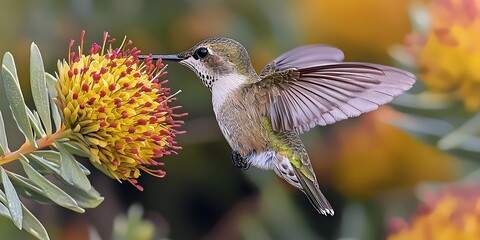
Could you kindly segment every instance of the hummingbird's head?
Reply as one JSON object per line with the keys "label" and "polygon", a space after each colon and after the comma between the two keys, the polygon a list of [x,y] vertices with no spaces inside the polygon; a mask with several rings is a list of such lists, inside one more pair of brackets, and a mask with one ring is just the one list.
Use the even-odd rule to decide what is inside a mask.
{"label": "hummingbird's head", "polygon": [[172,55],[156,55],[150,56],[154,59],[160,58],[163,60],[177,61],[181,64],[186,66],[192,70],[201,80],[204,85],[211,90],[215,84],[221,84],[222,80],[225,79],[232,74],[238,74],[246,77],[237,77],[238,81],[244,81],[239,84],[241,84],[255,74],[256,74],[253,68],[248,54],[245,48],[238,42],[230,38],[218,37],[213,38],[209,38],[198,43],[191,48],[178,54]]}

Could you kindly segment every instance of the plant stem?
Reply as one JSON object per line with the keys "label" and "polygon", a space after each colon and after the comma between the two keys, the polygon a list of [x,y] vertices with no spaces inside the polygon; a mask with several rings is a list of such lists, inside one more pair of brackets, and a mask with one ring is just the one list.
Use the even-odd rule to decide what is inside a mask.
{"label": "plant stem", "polygon": [[4,165],[5,164],[13,161],[19,159],[20,155],[26,155],[31,153],[39,149],[40,149],[51,146],[54,142],[56,139],[61,138],[64,134],[65,127],[63,124],[60,129],[51,135],[48,135],[36,141],[37,147],[36,147],[32,145],[27,141],[17,150],[0,157],[0,165]]}

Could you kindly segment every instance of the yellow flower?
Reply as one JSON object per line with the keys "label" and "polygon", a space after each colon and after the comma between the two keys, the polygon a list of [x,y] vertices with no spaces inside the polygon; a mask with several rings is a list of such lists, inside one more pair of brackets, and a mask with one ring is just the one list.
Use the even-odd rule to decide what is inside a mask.
{"label": "yellow flower", "polygon": [[476,13],[480,10],[480,0],[439,0],[432,1],[428,8],[431,24],[430,29],[425,33],[413,33],[407,37],[407,45],[415,59],[420,70],[421,78],[430,90],[448,93],[452,93],[458,98],[464,101],[466,108],[472,112],[480,108],[480,44],[480,15]]}
{"label": "yellow flower", "polygon": [[397,219],[395,229],[391,229],[392,232],[387,240],[428,239],[451,239],[474,240],[479,239],[480,233],[480,186],[476,185],[469,186],[458,186],[452,189],[448,189],[438,194],[431,193],[426,200],[425,204],[422,205],[417,216],[415,216],[409,224]]}
{"label": "yellow flower", "polygon": [[[144,189],[136,183],[141,170],[157,177],[163,177],[166,173],[160,169],[151,169],[152,166],[162,166],[163,162],[154,160],[172,153],[181,148],[176,145],[174,137],[182,132],[175,130],[184,122],[173,119],[186,115],[171,113],[176,107],[169,107],[168,104],[175,100],[170,94],[169,89],[164,87],[166,81],[158,81],[166,74],[164,65],[159,61],[156,66],[150,60],[140,63],[137,56],[140,52],[137,48],[129,48],[131,41],[124,40],[119,48],[112,49],[111,45],[108,49],[104,45],[113,43],[115,39],[111,39],[105,32],[102,47],[97,44],[93,44],[88,55],[83,55],[83,45],[84,31],[82,33],[78,56],[74,52],[70,52],[68,59],[58,63],[58,79],[56,87],[58,94],[56,102],[61,110],[64,125],[71,141],[90,155],[90,161],[98,168],[111,177],[120,180],[127,180],[139,189]],[[70,49],[73,44],[73,39],[70,44]]]}

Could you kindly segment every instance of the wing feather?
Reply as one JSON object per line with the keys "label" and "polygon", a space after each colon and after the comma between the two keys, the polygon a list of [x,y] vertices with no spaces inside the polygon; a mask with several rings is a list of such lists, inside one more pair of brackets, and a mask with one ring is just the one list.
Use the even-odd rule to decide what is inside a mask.
{"label": "wing feather", "polygon": [[323,126],[356,116],[377,109],[380,105],[390,102],[394,97],[411,88],[415,80],[415,76],[408,72],[392,67],[382,65],[366,63],[343,62],[343,53],[338,49],[326,46],[316,46],[312,45],[294,49],[280,56],[262,70],[261,80],[246,87],[246,94],[257,94],[267,100],[257,100],[263,113],[270,117],[273,129],[277,131],[292,130],[302,133],[317,125]]}
{"label": "wing feather", "polygon": [[284,70],[292,68],[300,68],[298,67],[306,68],[316,66],[320,64],[327,63],[340,62],[344,60],[344,55],[342,51],[336,48],[330,46],[322,45],[307,45],[290,50],[275,59],[270,63],[263,68],[259,76],[265,76],[273,73],[280,70]]}

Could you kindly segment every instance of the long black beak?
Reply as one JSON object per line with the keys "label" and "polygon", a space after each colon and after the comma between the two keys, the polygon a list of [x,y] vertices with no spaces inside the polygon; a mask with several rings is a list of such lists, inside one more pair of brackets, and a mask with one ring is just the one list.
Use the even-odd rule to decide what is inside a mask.
{"label": "long black beak", "polygon": [[141,59],[150,58],[154,60],[163,59],[161,60],[170,61],[176,61],[176,62],[186,59],[183,57],[181,57],[177,55],[139,55],[138,58]]}

